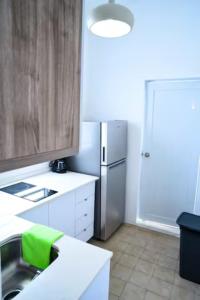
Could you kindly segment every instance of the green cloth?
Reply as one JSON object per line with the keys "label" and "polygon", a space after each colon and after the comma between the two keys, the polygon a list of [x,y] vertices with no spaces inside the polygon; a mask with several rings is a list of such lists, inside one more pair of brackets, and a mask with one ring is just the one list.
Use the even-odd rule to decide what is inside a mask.
{"label": "green cloth", "polygon": [[64,234],[61,232],[42,225],[34,225],[34,226],[22,234],[22,249],[23,257],[24,261],[30,264],[31,265],[41,269],[44,269],[48,267],[50,263],[50,256],[51,248],[55,241],[62,237]]}

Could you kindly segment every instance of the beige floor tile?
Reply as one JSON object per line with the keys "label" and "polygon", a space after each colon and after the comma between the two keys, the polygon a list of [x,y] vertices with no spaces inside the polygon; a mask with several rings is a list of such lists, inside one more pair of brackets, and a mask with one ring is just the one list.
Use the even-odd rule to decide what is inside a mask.
{"label": "beige floor tile", "polygon": [[153,251],[157,253],[159,253],[166,247],[163,245],[158,241],[154,239],[152,240],[151,241],[147,243],[146,248],[148,250]]}
{"label": "beige floor tile", "polygon": [[193,283],[182,278],[178,275],[179,266],[179,262],[178,258],[179,254],[179,239],[164,234],[142,229],[136,226],[126,224],[121,226],[117,232],[106,242],[92,240],[90,241],[93,245],[107,249],[112,250],[114,254],[111,263],[112,267],[111,272],[112,278],[110,284],[110,300],[136,300],[159,300],[163,299],[178,300],[200,300],[200,285]]}
{"label": "beige floor tile", "polygon": [[148,287],[148,284],[150,280],[151,276],[151,275],[141,272],[142,271],[133,270],[132,274],[130,278],[130,282],[131,282],[141,287],[146,288]]}
{"label": "beige floor tile", "polygon": [[195,292],[199,297],[200,300],[200,284],[198,284],[195,290]]}
{"label": "beige floor tile", "polygon": [[115,263],[118,263],[120,259],[120,257],[121,257],[123,253],[119,251],[114,251],[113,254],[113,256],[111,260]]}
{"label": "beige floor tile", "polygon": [[122,252],[126,250],[125,249],[129,246],[129,244],[123,241],[121,241],[117,239],[109,241],[106,244],[105,248],[112,251],[118,251]]}
{"label": "beige floor tile", "polygon": [[115,249],[117,249],[119,251],[124,252],[129,245],[127,242],[119,240],[119,241],[115,243],[116,247]]}
{"label": "beige floor tile", "polygon": [[124,252],[127,254],[132,255],[138,257],[140,257],[142,253],[144,250],[144,248],[136,245],[131,245],[129,244],[127,248],[126,248]]}
{"label": "beige floor tile", "polygon": [[114,277],[111,276],[110,281],[110,293],[117,296],[120,296],[125,286],[126,282],[118,278]]}
{"label": "beige floor tile", "polygon": [[143,300],[145,296],[145,289],[139,287],[131,283],[127,283],[127,284],[124,289],[120,298],[120,300]]}
{"label": "beige floor tile", "polygon": [[130,244],[136,246],[145,247],[147,243],[146,238],[138,237],[139,236],[136,236],[132,237],[129,241]]}
{"label": "beige floor tile", "polygon": [[166,297],[168,300],[170,297],[173,285],[171,285],[171,284],[161,280],[157,278],[152,277],[149,282],[148,285],[147,289],[152,292],[160,296]]}
{"label": "beige floor tile", "polygon": [[141,254],[140,258],[143,260],[153,263],[155,263],[157,261],[158,257],[158,253],[154,252],[156,251],[145,249]]}
{"label": "beige floor tile", "polygon": [[145,300],[164,300],[167,299],[165,300],[169,299],[162,296],[157,295],[149,291],[148,290],[145,296]]}
{"label": "beige floor tile", "polygon": [[162,267],[158,265],[156,265],[153,273],[153,276],[160,279],[170,283],[172,284],[174,283],[175,273],[173,270],[163,267]]}
{"label": "beige floor tile", "polygon": [[170,242],[169,240],[170,247],[171,245],[174,249],[175,248],[179,249],[180,247],[180,239],[175,237],[170,238]]}
{"label": "beige floor tile", "polygon": [[175,286],[173,286],[172,290],[171,299],[169,300],[194,300],[195,298],[195,294],[193,292],[183,288]]}
{"label": "beige floor tile", "polygon": [[123,225],[118,229],[117,234],[121,235],[119,234],[126,234],[130,236],[133,236],[138,230],[136,226],[131,226]]}
{"label": "beige floor tile", "polygon": [[135,266],[138,260],[138,258],[134,256],[126,254],[122,254],[119,260],[119,263],[124,266],[132,268]]}
{"label": "beige floor tile", "polygon": [[199,300],[200,299],[200,295],[199,294],[195,294],[194,296],[194,300]]}
{"label": "beige floor tile", "polygon": [[190,290],[194,292],[198,292],[196,291],[200,290],[200,285],[197,284],[185,279],[181,278],[179,274],[176,273],[175,276],[174,284],[177,286]]}
{"label": "beige floor tile", "polygon": [[157,260],[158,265],[171,269],[175,271],[176,269],[177,264],[177,260],[174,259],[166,256],[162,254],[160,254]]}
{"label": "beige floor tile", "polygon": [[110,266],[111,272],[116,264],[116,262],[112,260],[111,259]]}
{"label": "beige floor tile", "polygon": [[125,281],[129,280],[130,277],[132,272],[132,269],[119,264],[116,264],[113,268],[111,272],[111,276],[113,276],[121,279]]}
{"label": "beige floor tile", "polygon": [[143,240],[145,243],[149,242],[152,238],[152,234],[151,236],[150,231],[148,231],[138,230],[135,235],[136,238],[139,239]]}
{"label": "beige floor tile", "polygon": [[177,262],[175,270],[176,273],[179,273],[180,263],[178,259]]}
{"label": "beige floor tile", "polygon": [[109,300],[119,300],[119,297],[110,293],[109,296]]}
{"label": "beige floor tile", "polygon": [[124,241],[128,243],[132,243],[131,242],[134,237],[134,235],[130,235],[123,232],[124,233],[119,233],[119,235],[118,236],[121,241]]}
{"label": "beige floor tile", "polygon": [[180,240],[178,238],[167,236],[169,237],[162,237],[161,236],[160,241],[165,247],[169,246],[173,248],[179,249],[180,247]]}
{"label": "beige floor tile", "polygon": [[126,284],[126,281],[124,281],[118,278],[111,276],[110,281],[110,293],[116,296],[120,296]]}
{"label": "beige floor tile", "polygon": [[149,274],[147,275],[151,275],[153,272],[154,268],[154,264],[151,263],[143,260],[141,259],[139,259],[136,265],[135,270],[143,272]]}
{"label": "beige floor tile", "polygon": [[175,248],[172,247],[168,245],[169,246],[167,246],[161,251],[164,255],[174,259],[178,259],[179,255],[179,249]]}

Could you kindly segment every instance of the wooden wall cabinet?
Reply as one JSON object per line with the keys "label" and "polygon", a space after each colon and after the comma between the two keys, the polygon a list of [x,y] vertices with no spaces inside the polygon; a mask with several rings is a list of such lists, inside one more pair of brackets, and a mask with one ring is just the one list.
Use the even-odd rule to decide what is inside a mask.
{"label": "wooden wall cabinet", "polygon": [[82,4],[82,0],[0,0],[0,171],[11,169],[75,154],[78,150],[79,138],[79,114],[80,92],[80,75]]}

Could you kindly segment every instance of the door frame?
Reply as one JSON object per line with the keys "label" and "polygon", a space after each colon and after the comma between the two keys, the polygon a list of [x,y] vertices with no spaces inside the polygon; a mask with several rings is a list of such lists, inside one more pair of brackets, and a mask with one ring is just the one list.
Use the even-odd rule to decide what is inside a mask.
{"label": "door frame", "polygon": [[144,82],[144,105],[143,116],[143,120],[141,128],[141,138],[140,151],[139,172],[139,184],[138,189],[136,217],[136,225],[137,225],[144,228],[151,229],[156,231],[173,235],[178,236],[180,235],[180,231],[178,227],[173,226],[159,223],[158,222],[148,221],[142,220],[140,217],[140,212],[141,192],[142,174],[143,160],[142,153],[144,149],[145,143],[145,132],[147,124],[148,104],[148,92],[149,84],[153,82],[172,82],[195,81],[199,81],[200,77],[186,77],[182,78],[170,78],[159,79],[146,79]]}

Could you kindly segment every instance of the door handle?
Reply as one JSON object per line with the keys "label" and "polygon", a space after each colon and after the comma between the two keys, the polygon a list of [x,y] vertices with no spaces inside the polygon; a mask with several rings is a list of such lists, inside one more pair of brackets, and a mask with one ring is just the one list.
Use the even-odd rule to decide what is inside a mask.
{"label": "door handle", "polygon": [[145,158],[149,158],[150,157],[150,153],[147,152],[143,153],[143,151],[141,155],[145,157]]}
{"label": "door handle", "polygon": [[105,147],[103,145],[102,152],[102,159],[104,163],[105,161]]}

